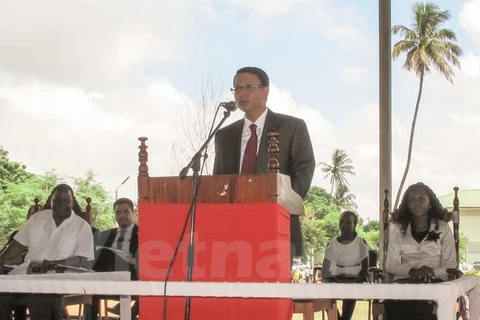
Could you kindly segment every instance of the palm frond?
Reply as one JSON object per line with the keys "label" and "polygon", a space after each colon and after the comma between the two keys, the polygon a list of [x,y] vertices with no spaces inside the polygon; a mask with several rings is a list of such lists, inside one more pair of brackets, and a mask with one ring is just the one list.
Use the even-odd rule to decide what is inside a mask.
{"label": "palm frond", "polygon": [[322,165],[321,170],[326,173],[325,178],[330,178],[331,190],[331,194],[335,185],[338,187],[344,185],[349,185],[345,175],[349,174],[351,175],[355,175],[354,171],[354,167],[351,165],[352,161],[344,151],[340,149],[336,149],[332,154],[331,165],[323,162],[318,163],[317,166]]}
{"label": "palm frond", "polygon": [[437,38],[442,40],[457,41],[456,35],[455,32],[449,29],[440,29],[442,30],[437,30],[433,36],[433,38]]}
{"label": "palm frond", "polygon": [[450,82],[453,83],[453,81],[452,77],[454,73],[452,69],[444,58],[439,54],[435,52],[431,52],[433,53],[430,53],[430,58],[434,67]]}
{"label": "palm frond", "polygon": [[415,35],[416,33],[407,27],[406,27],[402,25],[394,25],[392,28],[392,33],[395,35],[399,35],[405,37],[407,37],[407,35],[412,36],[410,35]]}
{"label": "palm frond", "polygon": [[417,45],[418,44],[414,41],[410,40],[401,40],[395,44],[393,49],[392,54],[393,59],[395,59],[399,57],[402,53],[408,52],[415,48]]}
{"label": "palm frond", "polygon": [[460,63],[458,58],[463,55],[462,49],[455,43],[456,39],[456,33],[449,29],[440,28],[451,16],[449,11],[442,11],[436,4],[428,2],[416,2],[412,8],[412,24],[410,28],[400,25],[395,25],[392,29],[393,34],[404,37],[394,45],[392,53],[392,58],[397,59],[401,54],[406,53],[406,58],[403,68],[409,71],[413,71],[419,77],[430,73],[432,65],[437,70],[451,82],[454,74],[449,63],[460,68]]}

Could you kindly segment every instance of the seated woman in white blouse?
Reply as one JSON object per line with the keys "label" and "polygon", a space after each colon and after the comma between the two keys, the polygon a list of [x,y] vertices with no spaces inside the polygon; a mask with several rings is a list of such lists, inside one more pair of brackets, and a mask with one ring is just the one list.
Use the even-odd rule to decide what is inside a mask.
{"label": "seated woman in white blouse", "polygon": [[[447,280],[447,269],[456,268],[457,264],[453,235],[451,230],[447,223],[443,221],[444,211],[434,192],[426,185],[420,182],[411,186],[406,190],[394,221],[389,230],[389,239],[386,266],[386,271],[394,276],[396,281],[407,279],[426,282],[441,280]],[[388,319],[403,319],[416,320],[431,319],[433,310],[433,304],[427,301],[400,301],[388,301],[386,305]]]}
{"label": "seated woman in white blouse", "polygon": [[[358,218],[356,214],[350,211],[346,211],[341,214],[339,221],[340,236],[330,241],[327,245],[325,251],[325,255],[323,263],[323,282],[362,282],[366,281],[367,272],[369,264],[369,250],[365,240],[357,236],[355,230],[358,222]],[[342,315],[337,319],[346,320],[350,320],[354,311],[356,300],[343,300],[342,311]]]}

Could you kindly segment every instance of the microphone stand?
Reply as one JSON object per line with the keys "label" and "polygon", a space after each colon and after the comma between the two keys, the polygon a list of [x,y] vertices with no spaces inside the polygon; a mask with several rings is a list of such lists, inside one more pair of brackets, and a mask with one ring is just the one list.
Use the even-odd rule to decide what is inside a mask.
{"label": "microphone stand", "polygon": [[[189,214],[191,222],[190,225],[190,231],[187,255],[187,271],[186,282],[192,282],[192,277],[194,261],[194,236],[196,212],[196,201],[200,183],[200,160],[203,156],[206,160],[207,154],[203,155],[204,152],[210,142],[226,120],[231,114],[231,110],[226,110],[223,115],[222,119],[212,132],[211,132],[206,141],[192,158],[188,165],[181,170],[179,177],[183,181],[186,177],[191,167],[193,174],[192,182],[193,188],[192,201]],[[185,320],[190,320],[190,308],[191,302],[189,296],[186,296],[185,305]]]}

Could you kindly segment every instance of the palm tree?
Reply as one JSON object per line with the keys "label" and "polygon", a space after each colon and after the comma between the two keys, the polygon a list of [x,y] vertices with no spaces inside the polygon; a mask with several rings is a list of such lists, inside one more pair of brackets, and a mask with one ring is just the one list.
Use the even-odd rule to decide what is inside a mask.
{"label": "palm tree", "polygon": [[419,78],[419,87],[414,114],[411,127],[407,160],[405,169],[396,198],[394,208],[397,208],[399,200],[410,166],[415,128],[422,94],[424,80],[424,76],[430,73],[432,66],[450,82],[453,83],[452,77],[454,74],[449,62],[460,69],[460,63],[458,59],[463,53],[461,48],[455,43],[457,39],[455,33],[449,29],[440,29],[441,25],[448,20],[451,16],[448,11],[441,11],[436,4],[430,3],[418,2],[412,7],[413,19],[411,28],[400,25],[393,26],[392,31],[394,35],[398,34],[404,38],[394,45],[392,55],[393,59],[398,58],[402,53],[406,53],[406,61],[402,67],[409,71],[414,71]]}
{"label": "palm tree", "polygon": [[335,197],[335,203],[343,210],[349,210],[355,212],[358,207],[357,206],[355,202],[356,198],[355,194],[350,193],[350,191],[347,185],[338,185],[336,190]]}
{"label": "palm tree", "polygon": [[354,167],[351,165],[352,161],[348,157],[344,150],[336,149],[332,155],[332,165],[322,162],[317,164],[324,166],[320,169],[327,174],[324,178],[330,177],[331,189],[330,195],[334,194],[333,193],[334,186],[337,185],[337,187],[341,185],[349,185],[349,184],[346,178],[346,174],[355,175],[354,171]]}

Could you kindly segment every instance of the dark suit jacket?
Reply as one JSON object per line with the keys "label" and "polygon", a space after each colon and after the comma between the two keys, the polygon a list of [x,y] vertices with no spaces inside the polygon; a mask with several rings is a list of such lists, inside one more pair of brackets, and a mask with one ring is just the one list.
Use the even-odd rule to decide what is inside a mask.
{"label": "dark suit jacket", "polygon": [[[309,190],[316,165],[312,145],[306,124],[303,120],[287,115],[275,113],[268,109],[264,127],[260,141],[259,149],[256,162],[256,173],[260,174],[268,172],[268,132],[275,131],[279,133],[279,146],[280,152],[279,157],[280,173],[285,174],[290,176],[291,180],[292,189],[303,198]],[[213,174],[239,174],[240,159],[241,151],[241,138],[244,121],[243,119],[219,130],[215,138],[215,158]],[[291,235],[295,250],[294,256],[301,256],[302,248],[302,239],[300,225],[298,216],[292,216],[291,221]]]}
{"label": "dark suit jacket", "polygon": [[[136,265],[131,264],[119,257],[114,253],[112,251],[103,249],[101,250],[95,250],[96,256],[95,262],[92,269],[97,272],[120,271],[131,271],[131,280],[138,280],[138,259],[137,255],[138,249],[138,225],[134,224],[131,237],[129,251],[133,258],[137,261]],[[117,234],[119,228],[115,228],[100,232],[98,243],[98,245],[111,248]]]}

